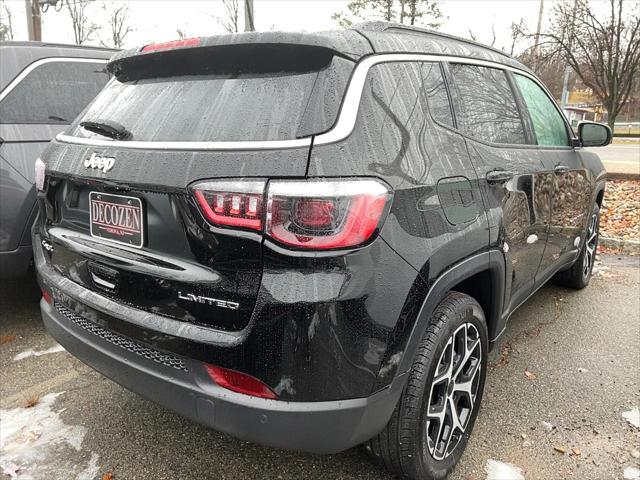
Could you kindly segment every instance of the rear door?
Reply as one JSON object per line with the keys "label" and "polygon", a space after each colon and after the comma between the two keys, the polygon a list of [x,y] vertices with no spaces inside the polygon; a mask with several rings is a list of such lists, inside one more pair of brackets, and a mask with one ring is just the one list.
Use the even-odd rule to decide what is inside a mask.
{"label": "rear door", "polygon": [[573,257],[579,247],[581,234],[584,230],[590,208],[593,185],[589,170],[584,165],[579,154],[571,145],[571,137],[568,125],[554,102],[545,90],[534,79],[515,73],[514,78],[523,99],[532,124],[537,152],[547,171],[553,172],[553,195],[549,237],[537,277],[538,281],[545,281],[559,264],[565,263]]}
{"label": "rear door", "polygon": [[[130,58],[117,68],[116,77],[44,157],[51,180],[47,196],[53,206],[48,231],[53,241],[52,265],[62,274],[80,284],[124,304],[187,323],[240,332],[249,323],[262,277],[262,237],[259,229],[252,228],[260,196],[268,177],[305,177],[311,138],[300,138],[328,129],[335,119],[353,63],[324,49],[286,45],[274,53],[274,46],[247,45],[162,51]],[[128,131],[124,141],[82,127],[84,121],[113,125]],[[197,183],[201,196],[192,189]]]}
{"label": "rear door", "polygon": [[449,68],[455,94],[454,104],[459,128],[466,134],[468,150],[477,169],[483,188],[491,230],[491,243],[501,245],[506,259],[506,304],[513,310],[527,297],[534,288],[535,276],[542,257],[547,239],[552,178],[534,149],[529,144],[531,140],[528,127],[520,114],[514,91],[508,76],[504,70],[469,64],[451,63]]}

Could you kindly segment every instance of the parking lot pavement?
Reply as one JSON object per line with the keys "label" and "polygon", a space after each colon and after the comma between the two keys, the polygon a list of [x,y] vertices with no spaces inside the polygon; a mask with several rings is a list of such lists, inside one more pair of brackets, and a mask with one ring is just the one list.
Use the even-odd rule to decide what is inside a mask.
{"label": "parking lot pavement", "polygon": [[[623,414],[633,421],[633,411],[640,403],[640,270],[637,259],[606,258],[588,289],[577,292],[547,285],[512,317],[507,330],[492,353],[483,406],[467,449],[451,478],[457,480],[488,479],[485,468],[500,466],[491,460],[515,465],[526,479],[587,479],[630,478],[640,461],[640,429],[632,426]],[[315,456],[260,447],[199,426],[134,395],[96,373],[59,349],[42,328],[37,305],[39,294],[33,282],[3,283],[0,298],[2,344],[0,348],[0,431],[3,478],[72,479],[90,480],[112,470],[114,480],[147,479],[391,479],[385,471],[371,464],[360,448],[329,456]]]}
{"label": "parking lot pavement", "polygon": [[640,143],[627,143],[625,144],[612,144],[605,147],[591,148],[586,149],[599,155],[608,173],[614,175],[619,174],[640,176]]}

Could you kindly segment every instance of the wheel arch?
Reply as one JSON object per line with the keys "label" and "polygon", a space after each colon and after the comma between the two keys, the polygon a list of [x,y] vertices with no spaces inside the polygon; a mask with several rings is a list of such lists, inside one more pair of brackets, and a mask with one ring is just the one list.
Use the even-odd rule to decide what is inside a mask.
{"label": "wheel arch", "polygon": [[[504,301],[505,273],[504,254],[498,250],[492,250],[471,256],[448,269],[433,282],[423,302],[409,336],[397,370],[396,380],[401,381],[407,380],[405,373],[410,370],[421,339],[437,306],[450,291],[458,291],[469,295],[476,299],[483,309],[487,323],[490,343],[499,335],[504,327],[504,322],[502,315]],[[489,289],[484,285],[478,285],[482,281],[489,281]]]}
{"label": "wheel arch", "polygon": [[594,197],[595,201],[598,205],[598,207],[602,207],[605,191],[605,184],[606,183],[602,182],[597,185],[595,189],[595,193]]}

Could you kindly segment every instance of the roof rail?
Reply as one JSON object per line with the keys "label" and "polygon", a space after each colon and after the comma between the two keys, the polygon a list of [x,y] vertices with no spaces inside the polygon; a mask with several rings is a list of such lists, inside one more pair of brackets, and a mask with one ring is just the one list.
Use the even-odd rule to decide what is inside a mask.
{"label": "roof rail", "polygon": [[381,31],[385,32],[392,31],[399,31],[399,33],[420,33],[439,37],[454,40],[487,49],[499,54],[508,58],[514,58],[505,52],[497,48],[485,45],[479,42],[449,34],[444,33],[437,31],[415,26],[411,26],[395,22],[375,21],[377,22],[365,22],[354,25],[354,29],[359,29],[373,31]]}

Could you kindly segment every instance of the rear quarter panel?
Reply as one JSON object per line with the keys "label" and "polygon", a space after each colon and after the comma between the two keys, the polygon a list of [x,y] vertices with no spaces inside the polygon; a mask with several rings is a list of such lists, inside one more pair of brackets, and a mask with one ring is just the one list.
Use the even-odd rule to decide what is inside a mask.
{"label": "rear quarter panel", "polygon": [[464,140],[460,135],[436,123],[431,117],[425,102],[410,83],[401,81],[402,72],[380,74],[379,78],[372,77],[373,67],[365,84],[355,128],[349,137],[340,143],[314,146],[310,157],[309,176],[369,176],[383,178],[394,190],[393,205],[381,232],[381,239],[413,268],[410,282],[402,292],[395,291],[390,296],[378,291],[389,305],[404,305],[405,314],[388,320],[390,337],[378,376],[378,386],[384,386],[393,378],[406,344],[406,331],[411,331],[419,309],[434,281],[451,266],[475,253],[488,250],[489,240],[488,224],[475,170],[471,164]]}

